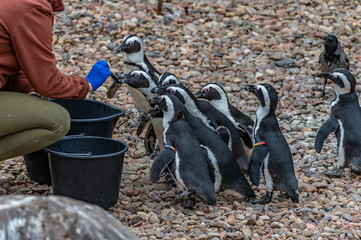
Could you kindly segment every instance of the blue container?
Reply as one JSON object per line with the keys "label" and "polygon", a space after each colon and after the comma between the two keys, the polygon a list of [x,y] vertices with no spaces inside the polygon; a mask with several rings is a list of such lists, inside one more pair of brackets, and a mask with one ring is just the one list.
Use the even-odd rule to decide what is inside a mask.
{"label": "blue container", "polygon": [[[71,126],[67,135],[71,135],[84,134],[88,136],[97,136],[111,138],[116,124],[120,116],[124,116],[124,110],[112,106],[112,105],[95,100],[89,99],[80,100],[66,99],[52,99],[50,100],[64,107],[69,112],[71,119]],[[48,156],[44,149],[40,150],[23,156],[28,174],[29,179],[41,183],[51,185],[50,169],[49,166]]]}
{"label": "blue container", "polygon": [[66,137],[54,144],[44,149],[48,152],[54,194],[65,196],[91,203],[96,204],[104,208],[110,207],[116,204],[118,199],[123,163],[124,159],[124,155],[128,148],[126,144],[120,141],[108,138],[91,136],[83,136],[75,135]]}

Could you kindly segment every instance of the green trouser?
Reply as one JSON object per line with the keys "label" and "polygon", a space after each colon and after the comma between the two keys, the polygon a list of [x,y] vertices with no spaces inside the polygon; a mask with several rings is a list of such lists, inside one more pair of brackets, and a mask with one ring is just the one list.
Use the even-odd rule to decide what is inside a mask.
{"label": "green trouser", "polygon": [[50,101],[26,94],[18,93],[14,92],[0,91],[0,161],[14,157],[30,153],[39,150],[56,142],[63,138],[66,135],[70,128],[70,116],[66,109],[59,105]]}

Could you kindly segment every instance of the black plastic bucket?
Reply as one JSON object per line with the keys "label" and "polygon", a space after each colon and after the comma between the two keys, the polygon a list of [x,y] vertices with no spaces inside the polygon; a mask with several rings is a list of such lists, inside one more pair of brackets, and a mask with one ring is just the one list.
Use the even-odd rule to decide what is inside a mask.
{"label": "black plastic bucket", "polygon": [[[69,112],[71,119],[71,127],[67,135],[83,134],[83,133],[89,136],[98,136],[111,138],[116,124],[120,116],[124,115],[124,110],[112,106],[112,105],[104,103],[100,101],[89,99],[80,100],[64,99],[52,99],[50,100],[64,107]],[[44,149],[37,151],[23,156],[28,174],[29,179],[41,183],[51,185],[50,170],[49,165],[48,156]]]}
{"label": "black plastic bucket", "polygon": [[79,134],[84,133],[89,136],[98,136],[111,138],[116,124],[120,116],[124,116],[124,111],[109,104],[104,103],[100,101],[89,99],[80,100],[66,99],[52,99],[50,100],[62,106],[69,112],[71,119],[71,127],[67,135],[75,135]]}
{"label": "black plastic bucket", "polygon": [[115,205],[118,199],[123,163],[124,159],[124,155],[128,148],[126,144],[120,141],[108,138],[91,136],[69,136],[50,146],[45,149],[48,153],[50,165],[53,188],[54,195],[62,195],[94,204],[107,208]]}

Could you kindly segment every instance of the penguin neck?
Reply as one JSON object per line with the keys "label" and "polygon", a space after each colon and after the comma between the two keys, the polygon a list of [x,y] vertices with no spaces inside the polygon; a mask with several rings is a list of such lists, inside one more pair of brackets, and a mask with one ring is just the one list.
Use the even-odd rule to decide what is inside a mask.
{"label": "penguin neck", "polygon": [[141,51],[129,54],[124,52],[123,56],[124,58],[124,62],[126,63],[135,64],[139,65],[138,64],[144,63],[144,61],[145,55],[143,50],[141,50]]}
{"label": "penguin neck", "polygon": [[163,119],[162,121],[164,130],[163,133],[163,139],[164,143],[167,143],[166,134],[170,124],[173,121],[175,114],[173,107],[171,110],[169,107],[167,112],[163,111]]}
{"label": "penguin neck", "polygon": [[213,100],[210,101],[210,104],[226,116],[235,124],[233,120],[233,118],[231,114],[230,109],[229,103],[227,99],[225,99],[222,97],[221,99]]}
{"label": "penguin neck", "polygon": [[353,91],[347,94],[336,94],[334,99],[331,104],[330,109],[331,109],[336,105],[339,103],[343,105],[344,104],[357,104],[355,105],[359,106],[358,98],[356,93],[357,92]]}
{"label": "penguin neck", "polygon": [[157,87],[159,85],[155,84],[155,82],[151,79],[149,79],[148,82],[149,82],[149,86],[145,88],[139,88],[139,89],[144,95],[148,100],[151,100],[159,95],[156,94],[153,94],[151,91],[152,89]]}
{"label": "penguin neck", "polygon": [[213,130],[215,129],[210,125],[209,121],[205,115],[200,111],[196,103],[192,98],[187,95],[189,97],[185,97],[185,103],[184,105],[185,107],[189,112],[191,114],[195,117],[201,120],[205,125]]}
{"label": "penguin neck", "polygon": [[254,136],[256,136],[257,132],[260,127],[261,122],[262,122],[264,118],[275,116],[274,112],[271,112],[270,105],[267,105],[263,107],[260,105],[256,113],[256,120],[254,128]]}

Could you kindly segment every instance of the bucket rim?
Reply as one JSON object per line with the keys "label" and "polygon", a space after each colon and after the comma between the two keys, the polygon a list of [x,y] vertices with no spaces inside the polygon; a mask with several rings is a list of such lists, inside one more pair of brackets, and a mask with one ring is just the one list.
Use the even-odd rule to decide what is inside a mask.
{"label": "bucket rim", "polygon": [[[62,139],[55,143],[50,145],[49,146],[44,148],[46,152],[55,155],[53,156],[64,157],[74,159],[96,159],[112,157],[121,155],[123,154],[124,155],[128,149],[128,145],[124,142],[119,140],[105,137],[94,136],[78,135],[69,135],[71,136],[66,136]],[[120,151],[113,153],[98,155],[79,155],[75,154],[67,153],[56,151],[48,148],[52,146],[53,145],[60,143],[58,142],[74,139],[79,139],[83,138],[92,139],[102,139],[104,140],[116,142],[122,144],[124,147],[124,149]]]}
{"label": "bucket rim", "polygon": [[123,109],[119,108],[116,107],[108,103],[103,102],[98,100],[90,99],[84,99],[80,100],[74,99],[59,99],[49,98],[49,100],[55,103],[57,102],[55,101],[85,101],[92,102],[104,105],[114,110],[118,111],[118,113],[110,115],[110,116],[99,118],[88,118],[84,119],[80,118],[71,118],[71,123],[90,123],[101,122],[107,120],[109,120],[121,117],[122,116],[126,113],[125,112]]}

